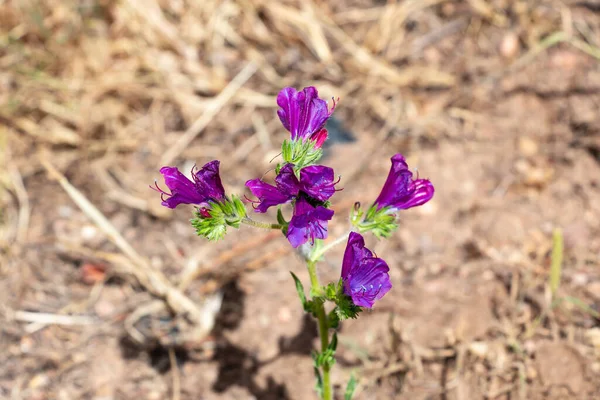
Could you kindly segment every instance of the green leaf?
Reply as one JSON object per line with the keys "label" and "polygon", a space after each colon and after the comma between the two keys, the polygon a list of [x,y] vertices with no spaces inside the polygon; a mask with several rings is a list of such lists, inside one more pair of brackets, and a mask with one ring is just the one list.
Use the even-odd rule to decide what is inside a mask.
{"label": "green leaf", "polygon": [[315,366],[314,371],[316,379],[315,390],[317,391],[318,397],[322,399],[323,397],[323,381],[319,368]]}
{"label": "green leaf", "polygon": [[354,373],[352,373],[344,394],[344,400],[351,400],[352,398],[358,382],[355,377]]}
{"label": "green leaf", "polygon": [[337,335],[337,334],[335,331],[332,336],[331,342],[329,344],[328,349],[330,349],[334,352],[336,351],[338,342]]}
{"label": "green leaf", "polygon": [[301,282],[297,276],[292,272],[290,272],[295,282],[296,289],[302,305],[304,310],[308,312],[309,312],[311,308],[307,301],[303,286]]}

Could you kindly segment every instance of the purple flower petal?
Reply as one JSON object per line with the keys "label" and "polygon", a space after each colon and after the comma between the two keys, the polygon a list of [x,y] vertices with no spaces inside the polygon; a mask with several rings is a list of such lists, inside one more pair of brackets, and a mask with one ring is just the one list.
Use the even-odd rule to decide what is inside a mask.
{"label": "purple flower petal", "polygon": [[392,164],[389,174],[379,196],[375,201],[378,210],[385,207],[389,207],[393,209],[406,209],[424,204],[432,198],[434,193],[434,188],[430,181],[425,179],[419,179],[413,180],[413,174],[409,169],[404,157],[400,154],[396,154],[391,158]]}
{"label": "purple flower petal", "polygon": [[162,201],[162,205],[169,208],[174,208],[180,204],[200,204],[204,203],[209,199],[206,195],[198,191],[196,185],[175,167],[167,167],[161,167],[160,172],[163,176],[166,185],[169,189],[171,193],[165,192],[156,185],[156,189],[161,193]]}
{"label": "purple flower petal", "polygon": [[219,171],[220,162],[217,160],[213,160],[205,165],[194,174],[194,179],[197,190],[212,199],[217,201],[222,200],[225,196],[225,192],[220,178]]}
{"label": "purple flower petal", "polygon": [[[329,110],[326,102],[318,97],[317,89],[311,86],[304,88],[300,93],[291,87],[287,87],[281,90],[277,97],[277,103],[280,108],[277,113],[283,125],[291,134],[291,140],[301,139],[309,139],[321,141],[321,145],[324,140],[320,131],[333,110]],[[318,138],[313,138],[313,134],[317,134]]]}
{"label": "purple flower petal", "polygon": [[283,166],[280,170],[275,180],[278,190],[282,193],[288,196],[296,196],[300,189],[300,185],[299,181],[294,172],[294,165],[289,163]]}
{"label": "purple flower petal", "polygon": [[338,182],[334,182],[334,172],[332,168],[324,166],[313,165],[303,168],[300,172],[300,182],[301,190],[303,191],[311,197],[324,202],[325,201],[332,197],[335,192],[335,188],[334,185]]}
{"label": "purple flower petal", "polygon": [[218,202],[224,199],[225,193],[219,175],[219,160],[213,160],[205,165],[195,173],[192,170],[192,175],[193,181],[189,179],[175,167],[166,166],[161,168],[160,171],[164,178],[165,182],[171,193],[166,192],[156,185],[155,189],[161,193],[162,205],[170,208],[174,208],[181,204],[194,204],[198,205],[207,203],[210,200]]}
{"label": "purple flower petal", "polygon": [[288,227],[287,237],[292,246],[295,248],[305,243],[310,240],[314,244],[314,239],[325,239],[327,236],[327,221],[331,220],[334,214],[334,211],[321,206],[314,207],[302,196],[295,201],[294,214]]}
{"label": "purple flower petal", "polygon": [[351,232],[348,241],[344,256],[341,275],[344,286],[344,293],[352,298],[355,305],[370,308],[372,307],[375,301],[381,299],[392,287],[388,272],[389,268],[383,259],[374,257],[371,251],[365,247],[364,239],[361,235],[355,232]]}
{"label": "purple flower petal", "polygon": [[259,179],[255,179],[249,180],[245,184],[249,189],[256,198],[257,196],[259,204],[255,207],[255,211],[261,213],[265,213],[269,207],[285,203],[292,200],[293,196],[284,194],[276,187],[267,183],[266,183]]}

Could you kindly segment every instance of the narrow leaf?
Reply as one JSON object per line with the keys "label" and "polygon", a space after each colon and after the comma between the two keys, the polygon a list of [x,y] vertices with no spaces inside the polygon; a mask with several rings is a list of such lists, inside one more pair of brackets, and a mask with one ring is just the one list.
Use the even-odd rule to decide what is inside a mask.
{"label": "narrow leaf", "polygon": [[319,368],[315,367],[314,366],[314,371],[316,379],[315,390],[317,391],[318,397],[322,399],[323,397],[323,381]]}
{"label": "narrow leaf", "polygon": [[302,305],[304,310],[306,311],[308,307],[307,301],[303,286],[301,282],[297,276],[292,272],[290,272],[295,282],[296,289]]}
{"label": "narrow leaf", "polygon": [[332,350],[332,352],[335,352],[338,343],[337,334],[335,331],[332,336],[331,342],[329,344],[328,348]]}
{"label": "narrow leaf", "polygon": [[346,388],[344,396],[344,400],[351,400],[352,398],[358,382],[357,381],[355,377],[354,372],[351,376]]}

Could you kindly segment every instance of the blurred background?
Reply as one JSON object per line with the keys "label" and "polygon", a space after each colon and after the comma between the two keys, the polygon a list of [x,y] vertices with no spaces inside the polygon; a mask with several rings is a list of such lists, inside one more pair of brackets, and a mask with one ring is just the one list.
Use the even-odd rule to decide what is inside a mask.
{"label": "blurred background", "polygon": [[[221,177],[228,193],[245,194],[244,182],[273,170],[281,143],[288,135],[276,116],[275,96],[284,86],[316,86],[324,99],[339,97],[324,161],[340,175],[343,189],[332,198],[337,217],[330,225],[330,238],[348,230],[347,216],[354,202],[372,203],[386,178],[392,155],[400,151],[436,188],[436,196],[426,206],[402,212],[399,231],[387,242],[368,237],[368,246],[389,263],[394,288],[372,311],[342,325],[333,381],[339,394],[353,371],[359,379],[357,399],[600,399],[600,231],[600,1],[439,0],[289,0],[0,0],[0,399],[315,399],[311,352],[316,340],[316,324],[303,314],[288,271],[307,281],[303,263],[280,233],[241,228],[214,245],[196,236],[188,221],[193,208],[166,209],[150,188],[163,165],[175,165],[186,171],[214,159],[221,160]],[[337,248],[320,267],[322,280],[338,280],[343,248]]]}

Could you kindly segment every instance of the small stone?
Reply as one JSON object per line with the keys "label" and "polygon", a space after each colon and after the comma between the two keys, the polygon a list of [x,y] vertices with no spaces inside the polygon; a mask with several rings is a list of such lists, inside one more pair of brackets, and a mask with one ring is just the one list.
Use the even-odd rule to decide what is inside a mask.
{"label": "small stone", "polygon": [[487,343],[483,342],[472,342],[469,347],[469,351],[474,355],[480,358],[485,358],[488,352],[488,347]]}
{"label": "small stone", "polygon": [[285,323],[285,322],[289,322],[291,320],[292,316],[290,309],[287,307],[283,307],[279,309],[278,316],[279,321]]}
{"label": "small stone", "polygon": [[59,207],[58,212],[59,216],[63,218],[68,218],[72,217],[73,213],[73,208],[68,206],[64,206],[64,205]]}
{"label": "small stone", "polygon": [[538,145],[535,141],[530,138],[526,137],[523,137],[519,138],[518,146],[520,153],[524,156],[528,157],[533,156],[537,154],[539,150],[539,146]]}
{"label": "small stone", "polygon": [[574,286],[584,286],[588,283],[589,279],[588,275],[585,273],[574,273],[572,277],[572,282]]}
{"label": "small stone", "polygon": [[86,225],[81,228],[81,236],[84,241],[89,241],[93,240],[96,236],[98,232],[96,227],[91,225]]}
{"label": "small stone", "polygon": [[28,336],[25,336],[21,338],[20,343],[20,351],[23,353],[29,353],[32,349],[34,345],[34,342],[32,338]]}
{"label": "small stone", "polygon": [[508,59],[513,58],[518,54],[520,46],[519,41],[518,35],[513,32],[508,32],[503,38],[500,47],[500,53],[503,57]]}
{"label": "small stone", "polygon": [[102,299],[97,302],[94,307],[94,310],[97,316],[101,318],[108,318],[114,314],[115,310],[115,308],[113,304],[109,301],[105,299]]}

